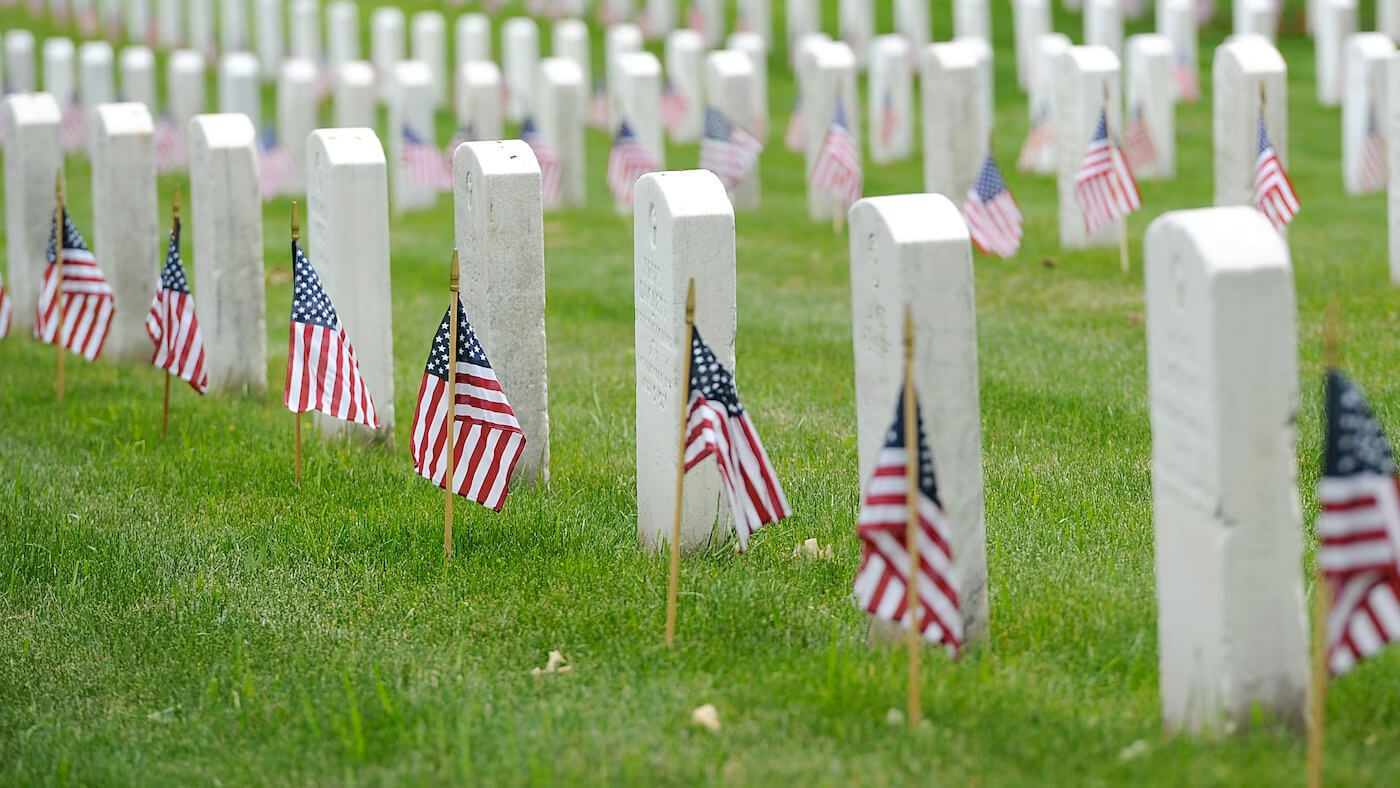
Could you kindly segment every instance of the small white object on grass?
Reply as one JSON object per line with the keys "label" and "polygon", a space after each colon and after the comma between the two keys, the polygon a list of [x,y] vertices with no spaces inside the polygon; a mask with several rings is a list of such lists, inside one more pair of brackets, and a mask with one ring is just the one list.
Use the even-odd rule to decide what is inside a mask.
{"label": "small white object on grass", "polygon": [[568,673],[572,672],[572,665],[566,664],[567,661],[560,651],[554,650],[549,652],[547,663],[544,668],[537,667],[532,669],[531,674],[535,676],[558,673]]}
{"label": "small white object on grass", "polygon": [[834,559],[834,552],[831,545],[821,546],[816,538],[808,538],[800,545],[795,547],[793,553],[793,557],[811,558],[818,559],[822,558],[829,559]]}
{"label": "small white object on grass", "polygon": [[706,704],[697,708],[692,712],[691,719],[692,724],[698,726],[703,727],[711,731],[717,731],[721,728],[716,707],[712,704]]}

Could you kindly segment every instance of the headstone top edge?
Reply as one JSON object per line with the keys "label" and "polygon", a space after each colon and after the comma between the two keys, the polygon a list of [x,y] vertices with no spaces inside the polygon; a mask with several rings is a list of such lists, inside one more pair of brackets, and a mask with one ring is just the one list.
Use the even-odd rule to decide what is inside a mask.
{"label": "headstone top edge", "polygon": [[1094,72],[1105,72],[1118,70],[1120,66],[1119,59],[1109,47],[1101,45],[1079,45],[1070,47],[1068,54],[1076,63],[1080,70]]}
{"label": "headstone top edge", "polygon": [[1151,223],[1144,238],[1147,265],[1154,265],[1159,258],[1155,251],[1165,245],[1172,245],[1177,238],[1194,248],[1206,271],[1211,274],[1238,274],[1291,266],[1290,252],[1282,237],[1268,220],[1252,206],[1219,206],[1166,212]]}
{"label": "headstone top edge", "polygon": [[540,168],[533,151],[528,144],[517,139],[510,140],[476,141],[463,143],[454,154],[454,161],[461,161],[464,168],[477,170],[484,176],[527,175],[540,176]]}
{"label": "headstone top edge", "polygon": [[43,92],[31,92],[29,93],[13,93],[4,97],[4,102],[8,116],[14,118],[16,122],[23,125],[34,124],[58,124],[61,119],[61,110],[55,97],[51,94]]}
{"label": "headstone top edge", "polygon": [[189,125],[192,139],[202,139],[209,148],[253,147],[256,142],[257,133],[250,118],[245,113],[208,113],[194,115],[190,120]]}
{"label": "headstone top edge", "polygon": [[387,161],[381,141],[374,130],[367,128],[325,128],[312,131],[308,138],[308,148],[320,148],[330,163],[344,165],[372,165],[385,166]]}
{"label": "headstone top edge", "polygon": [[970,242],[970,236],[960,211],[949,198],[942,194],[926,193],[911,193],[863,198],[853,205],[851,211],[851,225],[855,225],[858,213],[869,213],[876,216],[897,243],[925,243],[951,241]]}
{"label": "headstone top edge", "polygon": [[634,211],[639,214],[645,209],[647,192],[655,192],[666,213],[673,218],[725,217],[732,223],[734,219],[733,206],[721,181],[712,171],[697,170],[677,170],[647,173],[639,179],[635,188]]}
{"label": "headstone top edge", "polygon": [[143,102],[115,102],[97,105],[97,121],[99,129],[107,135],[150,134],[154,133],[154,123],[149,110]]}

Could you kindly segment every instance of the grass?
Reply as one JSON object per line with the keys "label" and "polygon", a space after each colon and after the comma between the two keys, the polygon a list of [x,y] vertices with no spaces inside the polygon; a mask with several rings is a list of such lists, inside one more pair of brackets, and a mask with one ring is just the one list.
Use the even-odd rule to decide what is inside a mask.
{"label": "grass", "polygon": [[[719,548],[685,561],[678,647],[661,645],[666,562],[636,548],[630,221],[614,216],[602,181],[607,139],[590,131],[590,207],[546,218],[553,479],[549,490],[517,489],[500,515],[462,505],[454,563],[440,557],[441,494],[413,473],[406,448],[413,396],[441,309],[451,232],[450,203],[393,222],[393,301],[399,422],[393,451],[310,439],[302,488],[291,484],[291,420],[279,402],[289,295],[285,200],[267,207],[269,393],[202,400],[177,387],[170,438],[158,439],[161,378],[149,366],[69,363],[69,399],[53,403],[54,352],[19,336],[0,346],[0,783],[740,783],[1268,785],[1301,782],[1303,743],[1265,719],[1219,741],[1166,736],[1159,719],[1141,271],[1119,274],[1116,249],[1068,253],[1057,248],[1052,180],[1012,177],[1027,218],[1027,244],[1017,260],[976,260],[991,634],[956,664],[930,656],[921,693],[930,724],[911,734],[884,721],[905,694],[903,654],[865,647],[865,619],[850,602],[857,504],[847,241],[806,220],[799,158],[773,142],[763,161],[764,207],[738,216],[739,382],[797,514],[760,533],[746,556]],[[1301,491],[1310,512],[1320,438],[1320,314],[1333,299],[1345,310],[1348,364],[1391,429],[1400,431],[1400,305],[1388,284],[1384,197],[1344,197],[1339,176],[1339,111],[1314,105],[1311,45],[1297,36],[1280,42],[1290,66],[1291,167],[1305,206],[1290,236],[1299,302]],[[1328,701],[1328,779],[1338,784],[1395,784],[1400,778],[1400,659],[1392,651],[1337,683]],[[1146,209],[1131,221],[1134,261],[1147,223],[1158,213],[1210,202],[1210,96],[1179,109],[1179,178],[1143,184]],[[1014,88],[1009,14],[997,4],[998,159],[1009,166],[1026,128],[1025,102]],[[869,195],[919,190],[918,161],[866,169]],[[86,163],[68,160],[74,218],[91,229]],[[773,124],[781,129],[793,91],[779,51],[773,58]],[[835,545],[835,560],[794,560],[792,549],[808,536]],[[724,728],[713,734],[688,725],[691,708],[716,704]],[[531,677],[552,648],[576,665],[571,676]],[[1226,33],[1219,22],[1202,33],[1203,60]],[[693,165],[694,145],[669,149],[672,167]],[[934,29],[949,31],[947,3],[937,6]],[[1078,35],[1078,17],[1059,16],[1056,28]],[[6,9],[0,27],[21,25],[23,10]],[[161,179],[163,205],[175,180]]]}

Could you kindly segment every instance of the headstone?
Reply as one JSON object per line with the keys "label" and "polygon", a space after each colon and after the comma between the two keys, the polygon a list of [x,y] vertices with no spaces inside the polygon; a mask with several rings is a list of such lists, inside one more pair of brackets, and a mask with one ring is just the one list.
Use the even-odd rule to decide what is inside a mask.
{"label": "headstone", "polygon": [[306,184],[306,147],[308,135],[318,127],[317,116],[318,105],[316,97],[319,74],[316,62],[304,59],[295,58],[284,61],[280,70],[277,99],[277,138],[291,157],[294,171],[289,179],[288,189],[297,194],[305,193]]}
{"label": "headstone", "polygon": [[264,80],[270,81],[277,78],[285,53],[284,9],[282,0],[255,0],[255,27],[257,35],[256,52],[259,61],[260,73]]}
{"label": "headstone", "polygon": [[704,125],[705,94],[703,80],[704,40],[698,32],[688,29],[679,29],[671,32],[666,38],[664,56],[667,88],[678,95],[682,108],[678,113],[678,122],[669,129],[672,140],[683,142],[695,142],[701,137]]}
{"label": "headstone", "polygon": [[393,6],[380,6],[371,13],[371,35],[370,40],[371,60],[376,70],[380,100],[387,103],[391,101],[394,76],[397,64],[404,60],[404,31],[405,21],[403,11]]}
{"label": "headstone", "polygon": [[930,41],[930,4],[922,0],[894,0],[894,23],[895,33],[904,37],[909,43],[911,52],[921,52]]}
{"label": "headstone", "polygon": [[644,0],[644,6],[639,26],[644,36],[649,39],[667,36],[677,29],[677,0]]}
{"label": "headstone", "polygon": [[974,37],[954,39],[954,42],[968,48],[975,55],[979,76],[978,80],[980,107],[984,126],[989,130],[995,126],[995,93],[994,80],[995,74],[993,49],[986,40]]}
{"label": "headstone", "polygon": [[1400,287],[1400,118],[1396,117],[1400,112],[1400,56],[1389,60],[1387,65],[1386,114],[1383,121],[1386,131],[1386,145],[1388,169],[1388,186],[1387,215],[1388,219],[1390,283]]}
{"label": "headstone", "polygon": [[88,151],[90,158],[93,153],[96,143],[97,109],[100,105],[116,101],[112,47],[105,41],[88,41],[79,46],[79,82],[80,98],[86,120]]}
{"label": "headstone", "polygon": [[290,11],[290,22],[289,57],[303,59],[319,64],[322,58],[321,31],[321,13],[320,0],[291,0]]}
{"label": "headstone", "polygon": [[[710,171],[648,173],[637,182],[634,203],[634,263],[638,539],[643,547],[658,551],[670,543],[675,514],[679,429],[685,402],[681,392],[690,350],[685,341],[685,307],[689,281],[695,282],[695,326],[724,368],[734,371],[736,320],[736,254],[734,213],[720,180]],[[705,462],[685,475],[680,547],[693,550],[723,540],[732,519],[727,506],[721,506],[722,486],[716,466]]]}
{"label": "headstone", "polygon": [[308,258],[317,271],[356,352],[360,372],[379,418],[381,428],[377,431],[326,416],[319,419],[322,434],[352,432],[391,444],[395,426],[388,200],[384,148],[372,129],[323,129],[313,132],[308,142],[308,212],[305,239]]}
{"label": "headstone", "polygon": [[910,158],[913,147],[914,107],[912,71],[912,56],[907,39],[899,35],[887,35],[876,38],[872,46],[869,73],[869,104],[870,156],[875,163],[885,164]]}
{"label": "headstone", "polygon": [[189,123],[190,151],[191,220],[194,257],[194,295],[205,346],[211,390],[229,393],[263,393],[267,388],[267,349],[263,225],[257,158],[258,135],[249,117],[241,114],[199,114]]}
{"label": "headstone", "polygon": [[223,113],[243,113],[249,116],[255,127],[261,128],[261,91],[259,83],[259,66],[256,57],[246,52],[234,52],[224,56],[221,62],[218,77],[218,112]]}
{"label": "headstone", "polygon": [[603,24],[608,26],[619,23],[634,21],[635,15],[634,0],[597,0],[598,13]]}
{"label": "headstone", "polygon": [[768,49],[764,39],[758,33],[748,32],[737,32],[731,34],[727,42],[727,48],[740,52],[748,57],[752,65],[754,77],[754,128],[750,130],[762,141],[767,139],[769,126],[768,91]]}
{"label": "headstone", "polygon": [[63,168],[63,154],[60,142],[61,109],[53,97],[46,93],[14,93],[3,99],[5,137],[3,163],[4,183],[5,241],[8,263],[7,284],[14,302],[12,330],[18,335],[28,333],[33,327],[43,273],[46,265],[45,256],[54,208],[54,178]]}
{"label": "headstone", "polygon": [[76,104],[77,96],[75,82],[75,48],[71,39],[59,37],[52,37],[45,40],[42,49],[43,73],[43,91],[53,96],[62,109]]}
{"label": "headstone", "polygon": [[366,61],[353,60],[342,63],[336,70],[334,92],[334,126],[340,128],[372,128],[376,127],[376,77],[373,65]]}
{"label": "headstone", "polygon": [[1238,0],[1233,4],[1234,22],[1234,34],[1238,36],[1247,35],[1260,35],[1271,41],[1275,38],[1278,19],[1278,10],[1275,6],[1276,0]]}
{"label": "headstone", "polygon": [[173,49],[180,46],[184,43],[184,3],[180,0],[156,0],[156,28],[157,40],[160,46],[166,49]]}
{"label": "headstone", "polygon": [[183,134],[186,130],[189,122],[195,115],[203,113],[206,108],[205,65],[203,55],[192,50],[177,50],[171,54],[167,62],[167,106],[172,119]]}
{"label": "headstone", "polygon": [[467,13],[458,16],[455,22],[456,62],[460,64],[473,61],[492,61],[491,31],[490,18],[481,13]]}
{"label": "headstone", "polygon": [[144,326],[157,281],[157,263],[160,259],[160,233],[157,223],[156,171],[153,139],[154,125],[148,108],[140,103],[109,103],[98,106],[93,130],[92,191],[94,225],[94,249],[114,294],[115,315],[104,348],[104,358],[117,361],[130,360],[149,361],[152,347]]}
{"label": "headstone", "polygon": [[[552,30],[552,52],[555,57],[568,59],[574,62],[578,68],[585,88],[579,100],[580,117],[585,119],[593,84],[591,62],[591,46],[587,24],[577,19],[565,19],[555,23]],[[540,112],[544,111],[542,106]]]}
{"label": "headstone", "polygon": [[1122,58],[1123,52],[1123,14],[1120,0],[1087,0],[1084,10],[1084,40],[1086,45],[1092,46],[1096,45],[1106,47],[1114,53],[1115,57]]}
{"label": "headstone", "polygon": [[640,31],[634,24],[618,24],[610,27],[605,31],[605,75],[611,127],[616,129],[619,122],[618,114],[621,105],[620,86],[621,79],[618,60],[626,54],[641,52],[642,38]]}
{"label": "headstone", "polygon": [[142,46],[130,46],[123,49],[120,56],[121,96],[123,101],[143,103],[154,116],[157,107],[154,56],[150,50]]}
{"label": "headstone", "polygon": [[1056,157],[1058,177],[1059,231],[1061,247],[1069,249],[1116,245],[1118,238],[1117,228],[1111,225],[1101,228],[1092,236],[1086,230],[1085,217],[1074,197],[1076,176],[1107,96],[1107,115],[1110,132],[1116,135],[1123,129],[1121,120],[1120,67],[1118,59],[1108,48],[1100,46],[1071,48],[1058,59],[1053,113],[1056,133]]}
{"label": "headstone", "polygon": [[1342,109],[1342,136],[1341,140],[1343,181],[1347,193],[1356,194],[1377,190],[1388,179],[1384,177],[1371,178],[1364,174],[1367,140],[1374,132],[1383,141],[1386,133],[1386,90],[1387,62],[1397,55],[1394,43],[1384,33],[1355,33],[1347,39],[1345,53],[1345,91]]}
{"label": "headstone", "polygon": [[989,628],[978,373],[977,323],[970,235],[954,202],[939,194],[910,194],[862,199],[851,210],[850,254],[855,362],[859,477],[862,490],[870,479],[904,380],[903,335],[906,304],[914,304],[915,382],[928,448],[932,455],[940,496],[950,530],[950,546],[967,641],[984,638]]}
{"label": "headstone", "polygon": [[1025,89],[1029,88],[1034,79],[1033,67],[1036,43],[1041,36],[1053,31],[1050,0],[1014,0],[1013,10],[1015,57],[1018,85]]}
{"label": "headstone", "polygon": [[1173,68],[1179,72],[1178,78],[1172,81],[1172,95],[1179,100],[1195,100],[1198,96],[1189,96],[1183,92],[1183,87],[1188,85],[1199,92],[1198,41],[1197,24],[1193,0],[1165,0],[1158,4],[1163,21],[1159,29],[1170,41],[1173,52]]}
{"label": "headstone", "polygon": [[1377,0],[1376,9],[1376,27],[1377,31],[1386,35],[1394,41],[1400,41],[1400,0]]}
{"label": "headstone", "polygon": [[[709,105],[725,115],[729,122],[753,134],[758,122],[758,115],[754,98],[757,83],[751,61],[744,54],[730,50],[722,50],[709,53],[706,63],[706,93]],[[755,167],[746,178],[735,184],[726,186],[733,208],[741,210],[758,208],[761,193],[759,168]]]}
{"label": "headstone", "polygon": [[773,41],[771,4],[770,0],[739,0],[735,33],[755,34],[762,43],[765,52],[772,48]]}
{"label": "headstone", "polygon": [[700,32],[707,47],[712,48],[718,48],[726,35],[726,26],[725,11],[727,4],[724,0],[689,0],[689,5],[692,17],[690,26]]}
{"label": "headstone", "polygon": [[427,144],[435,144],[431,92],[432,76],[429,67],[420,61],[402,61],[395,67],[392,95],[389,110],[389,145],[392,197],[392,203],[396,215],[433,207],[437,199],[437,185],[412,177],[412,168],[405,163],[402,156],[404,129],[410,129]]}
{"label": "headstone", "polygon": [[960,203],[977,176],[987,151],[990,129],[986,126],[981,106],[981,75],[977,54],[967,42],[956,41],[926,46],[921,61],[922,109],[923,113],[924,187],[926,192],[943,195]]}
{"label": "headstone", "polygon": [[[806,127],[804,182],[810,177],[822,146],[834,119],[838,100],[842,106],[856,150],[863,150],[860,134],[860,99],[856,81],[856,61],[850,48],[840,41],[812,48],[814,59],[812,74],[803,87],[803,110]],[[844,213],[848,208],[831,195],[807,187],[809,216],[814,221],[832,220],[838,212]]]}
{"label": "headstone", "polygon": [[200,53],[207,61],[213,62],[218,52],[215,33],[216,28],[214,0],[189,0],[188,27],[188,44],[189,48]]}
{"label": "headstone", "polygon": [[859,68],[863,70],[868,66],[869,46],[875,33],[874,8],[872,0],[838,0],[838,38],[849,46],[855,56]]}
{"label": "headstone", "polygon": [[583,205],[586,201],[586,163],[584,139],[588,85],[574,60],[556,57],[542,60],[536,88],[540,98],[537,120],[541,136],[558,159],[560,171],[559,205]]}
{"label": "headstone", "polygon": [[34,36],[27,30],[20,29],[7,31],[4,36],[5,61],[4,66],[5,81],[9,92],[26,93],[35,91],[37,85],[34,72],[35,65]]}
{"label": "headstone", "polygon": [[800,43],[805,35],[822,33],[821,14],[821,3],[816,0],[789,0],[784,4],[786,19],[786,30],[788,50],[795,66],[797,54],[800,50]]}
{"label": "headstone", "polygon": [[462,305],[481,344],[490,358],[493,370],[525,436],[525,447],[510,478],[513,485],[547,484],[549,476],[549,448],[548,377],[545,314],[545,260],[540,167],[529,146],[520,140],[469,142],[459,148],[454,158],[454,205],[456,245],[460,251]]}
{"label": "headstone", "polygon": [[1173,61],[1172,44],[1164,35],[1140,34],[1128,38],[1126,124],[1120,134],[1127,145],[1130,138],[1144,130],[1151,145],[1143,146],[1154,154],[1148,159],[1131,162],[1135,179],[1169,179],[1175,177],[1175,102],[1171,88]]}
{"label": "headstone", "polygon": [[248,23],[248,9],[245,0],[218,0],[220,11],[220,45],[223,52],[227,53],[247,50],[249,46]]}
{"label": "headstone", "polygon": [[1297,487],[1298,370],[1293,275],[1287,248],[1268,220],[1252,208],[1229,207],[1167,213],[1152,223],[1145,238],[1146,311],[1152,444],[1152,488],[1160,690],[1165,729],[1217,734],[1250,725],[1261,714],[1303,727],[1310,678],[1304,593],[1301,507]]}
{"label": "headstone", "polygon": [[[639,141],[655,158],[658,168],[664,170],[666,163],[666,155],[660,109],[662,82],[660,62],[649,51],[623,54],[618,60],[619,80],[619,121],[626,120]],[[628,206],[619,205],[619,210],[625,211]]]}
{"label": "headstone", "polygon": [[1343,60],[1345,41],[1358,30],[1357,0],[1324,0],[1320,6],[1314,46],[1317,99],[1323,106],[1335,106],[1340,103],[1343,90]]}
{"label": "headstone", "polygon": [[333,0],[326,7],[327,23],[327,56],[330,67],[334,68],[344,63],[360,60],[359,14],[357,4],[351,0]]}
{"label": "headstone", "polygon": [[538,28],[534,20],[526,17],[516,17],[506,21],[503,28],[502,37],[503,76],[506,88],[506,116],[511,122],[520,123],[532,110],[531,87],[539,62]]}
{"label": "headstone", "polygon": [[992,17],[988,0],[953,0],[953,38],[979,38],[990,43],[992,39]]}
{"label": "headstone", "polygon": [[434,11],[421,11],[413,14],[411,31],[412,41],[411,51],[413,59],[427,63],[433,75],[432,96],[435,109],[445,106],[447,94],[448,81],[445,21],[441,13]]}
{"label": "headstone", "polygon": [[[1028,100],[1029,117],[1032,123],[1048,124],[1053,136],[1055,132],[1054,113],[1056,77],[1058,70],[1058,59],[1069,51],[1073,44],[1067,36],[1057,33],[1049,33],[1041,36],[1035,43],[1034,58]],[[1052,140],[1050,144],[1042,149],[1042,155],[1030,162],[1030,171],[1040,174],[1053,174],[1057,172],[1056,159],[1057,147]]]}
{"label": "headstone", "polygon": [[485,140],[497,140],[503,137],[504,108],[502,98],[502,83],[500,69],[492,61],[476,60],[460,64],[457,85],[456,107],[457,125],[459,129],[471,129],[476,139]]}
{"label": "headstone", "polygon": [[126,12],[126,29],[127,39],[132,42],[144,42],[155,45],[155,31],[151,14],[151,0],[126,0],[125,8]]}
{"label": "headstone", "polygon": [[1228,41],[1215,49],[1213,72],[1214,202],[1216,206],[1236,205],[1253,205],[1255,169],[1258,151],[1258,128],[1262,91],[1264,104],[1264,116],[1270,140],[1285,169],[1288,163],[1287,88],[1286,66],[1280,54],[1268,40],[1260,36],[1241,36]]}

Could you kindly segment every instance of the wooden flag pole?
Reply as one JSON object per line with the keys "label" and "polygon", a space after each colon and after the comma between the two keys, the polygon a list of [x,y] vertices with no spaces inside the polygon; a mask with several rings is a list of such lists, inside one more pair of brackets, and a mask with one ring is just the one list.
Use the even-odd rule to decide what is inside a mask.
{"label": "wooden flag pole", "polygon": [[448,381],[449,403],[444,431],[448,439],[445,474],[444,559],[450,561],[453,556],[453,517],[456,443],[455,439],[457,320],[457,308],[459,297],[459,251],[454,247],[452,256],[449,280],[450,299],[449,314]]}
{"label": "wooden flag pole", "polygon": [[687,407],[690,396],[690,367],[694,334],[695,284],[693,278],[688,281],[684,343],[680,354],[682,359],[681,369],[682,391],[675,493],[675,510],[670,540],[670,566],[668,588],[665,641],[668,646],[673,643],[676,629],[681,551],[680,547],[685,469],[685,450],[687,439],[688,414]]}
{"label": "wooden flag pole", "polygon": [[[302,478],[302,418],[300,412],[294,412],[294,477],[296,485],[300,485]],[[297,202],[293,201],[291,207],[291,238],[294,243],[300,240],[300,228]],[[292,276],[295,288],[295,269]],[[295,259],[292,264],[295,266]]]}
{"label": "wooden flag pole", "polygon": [[[1119,216],[1117,223],[1120,257],[1120,270],[1125,273],[1130,270],[1130,262],[1128,240],[1127,220],[1126,216]],[[1109,85],[1105,81],[1103,91],[1103,110],[1105,119],[1106,133],[1108,134],[1109,144],[1113,145],[1111,131],[1108,125],[1110,98]]]}
{"label": "wooden flag pole", "polygon": [[[167,365],[165,372],[161,436],[163,440],[168,434],[171,381],[171,374]],[[181,191],[178,181],[174,187],[174,192],[172,202],[172,235],[176,232],[179,223]]]}
{"label": "wooden flag pole", "polygon": [[57,280],[54,297],[57,311],[54,333],[54,342],[57,349],[56,384],[56,399],[60,404],[64,398],[64,369],[65,359],[63,335],[64,315],[64,287],[65,281],[63,255],[65,236],[65,214],[64,210],[62,174],[60,170],[55,176],[55,233],[54,237],[55,269]]}
{"label": "wooden flag pole", "polygon": [[[1312,617],[1312,685],[1308,731],[1307,770],[1307,788],[1319,788],[1322,784],[1325,720],[1325,704],[1329,677],[1326,642],[1326,622],[1332,602],[1331,585],[1315,558],[1315,590]],[[1328,307],[1324,331],[1324,362],[1329,370],[1337,368],[1339,361],[1340,327],[1336,303],[1332,302]]]}
{"label": "wooden flag pole", "polygon": [[904,438],[906,454],[907,510],[906,551],[910,561],[906,584],[906,608],[908,619],[907,639],[909,671],[907,720],[911,730],[921,719],[920,686],[921,648],[920,609],[917,585],[919,562],[918,536],[920,521],[918,510],[920,461],[919,452],[916,396],[914,382],[914,345],[912,307],[906,304],[904,327],[905,376],[903,402]]}

